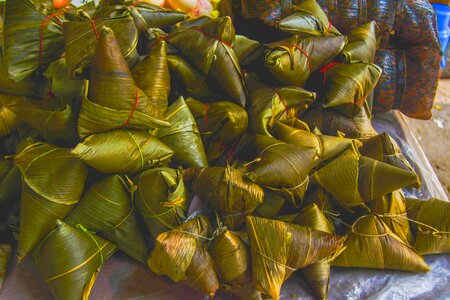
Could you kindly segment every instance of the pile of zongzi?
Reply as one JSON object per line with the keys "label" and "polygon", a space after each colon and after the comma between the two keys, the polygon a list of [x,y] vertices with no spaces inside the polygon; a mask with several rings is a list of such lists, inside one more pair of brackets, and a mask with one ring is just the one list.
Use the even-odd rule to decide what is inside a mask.
{"label": "pile of zongzi", "polygon": [[420,186],[419,178],[393,139],[387,133],[377,134],[371,124],[370,96],[381,75],[381,69],[373,63],[377,44],[376,25],[373,21],[357,28],[348,36],[341,35],[314,0],[306,0],[277,25],[284,36],[282,40],[264,44],[236,34],[230,17],[189,19],[187,15],[141,1],[113,0],[60,9],[30,0],[6,0],[0,75],[0,147],[0,207],[6,216],[16,204],[20,209],[18,258],[31,257],[56,299],[87,299],[103,264],[117,249],[156,272],[212,298],[220,289],[239,299],[279,298],[283,283],[296,271],[318,298],[327,299],[331,266],[404,270],[411,272],[425,272],[429,269],[421,254],[450,253],[450,204],[436,199],[425,201],[405,198],[401,189]]}

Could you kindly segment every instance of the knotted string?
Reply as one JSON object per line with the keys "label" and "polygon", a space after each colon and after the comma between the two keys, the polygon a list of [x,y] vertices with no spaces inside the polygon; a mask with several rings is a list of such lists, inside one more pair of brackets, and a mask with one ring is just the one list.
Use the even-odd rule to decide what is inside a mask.
{"label": "knotted string", "polygon": [[91,24],[93,28],[93,30],[95,34],[97,39],[99,39],[100,36],[97,29],[94,19],[90,19]]}
{"label": "knotted string", "polygon": [[309,67],[309,70],[311,74],[312,72],[312,62],[310,57],[306,52],[306,51],[299,46],[294,44],[286,44],[285,46],[289,47],[293,47],[300,51],[307,59]]}
{"label": "knotted string", "polygon": [[325,66],[319,71],[324,74],[324,84],[326,84],[326,72],[331,68],[337,65],[339,63],[338,62],[333,62],[335,61],[331,62]]}
{"label": "knotted string", "polygon": [[279,91],[275,91],[275,93],[278,97],[285,108],[286,114],[289,118],[290,112],[289,114],[289,109],[281,94],[280,95]]}
{"label": "knotted string", "polygon": [[135,112],[139,102],[139,90],[137,86],[135,88],[135,102],[133,107],[128,118],[124,124],[123,123],[122,127],[126,127],[130,122]]}
{"label": "knotted string", "polygon": [[200,32],[207,37],[217,41],[224,45],[229,46],[227,47],[233,48],[233,45],[215,37],[201,29],[200,27],[196,26],[191,28]]}
{"label": "knotted string", "polygon": [[[402,213],[404,214],[385,214],[379,215],[380,217],[393,218],[393,219],[397,218],[404,219],[412,223],[419,225],[418,229],[424,234],[432,234],[432,235],[437,237],[440,235],[445,235],[449,234],[450,236],[450,232],[441,231],[436,228],[432,226],[416,220],[409,218],[408,218],[406,213]],[[425,227],[429,229],[431,230],[425,231],[419,226],[421,226]]]}
{"label": "knotted string", "polygon": [[67,12],[67,10],[64,10],[50,15],[47,15],[43,21],[43,22],[41,26],[39,42],[39,64],[43,64],[43,42],[46,25],[50,19],[59,25],[62,26],[62,22],[57,18],[56,17],[63,14]]}

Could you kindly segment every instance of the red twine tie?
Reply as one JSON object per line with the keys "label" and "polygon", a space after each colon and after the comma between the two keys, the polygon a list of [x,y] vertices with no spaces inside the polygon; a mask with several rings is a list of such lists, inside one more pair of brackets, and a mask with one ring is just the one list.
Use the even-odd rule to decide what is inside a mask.
{"label": "red twine tie", "polygon": [[138,5],[138,3],[139,5],[141,1],[139,0],[134,2],[133,2],[130,7],[134,7]]}
{"label": "red twine tie", "polygon": [[39,44],[39,64],[43,64],[43,42],[45,30],[47,24],[50,19],[59,25],[62,26],[62,22],[57,18],[56,17],[63,14],[67,12],[66,10],[49,15],[47,15],[43,21],[42,25],[41,26]]}
{"label": "red twine tie", "polygon": [[123,127],[127,126],[130,123],[131,119],[135,112],[138,104],[139,102],[139,91],[137,85],[136,88],[136,97],[134,105],[128,118],[124,124],[121,126]]}
{"label": "red twine tie", "polygon": [[324,84],[326,84],[326,72],[331,68],[337,65],[339,63],[332,61],[334,62],[331,62],[325,66],[319,71],[324,74]]}
{"label": "red twine tie", "polygon": [[284,106],[286,111],[287,116],[289,116],[289,111],[288,107],[280,93],[277,91],[274,93],[277,95]]}
{"label": "red twine tie", "polygon": [[330,22],[329,21],[329,25],[326,32],[325,31],[325,35],[328,35],[332,27],[332,23]]}
{"label": "red twine tie", "polygon": [[356,101],[355,104],[358,105],[365,101],[367,99],[368,95],[367,95],[362,98]]}
{"label": "red twine tie", "polygon": [[297,45],[293,44],[286,44],[286,46],[291,47],[293,47],[300,51],[307,59],[308,61],[310,73],[312,73],[312,62],[310,57],[306,52],[306,51]]}
{"label": "red twine tie", "polygon": [[97,39],[99,39],[100,36],[97,30],[95,22],[92,18],[90,21],[93,28],[93,30],[95,34]]}
{"label": "red twine tie", "polygon": [[191,28],[200,32],[204,35],[221,43],[231,48],[233,48],[234,47],[230,44],[217,38],[202,30],[201,28],[197,27],[193,27]]}

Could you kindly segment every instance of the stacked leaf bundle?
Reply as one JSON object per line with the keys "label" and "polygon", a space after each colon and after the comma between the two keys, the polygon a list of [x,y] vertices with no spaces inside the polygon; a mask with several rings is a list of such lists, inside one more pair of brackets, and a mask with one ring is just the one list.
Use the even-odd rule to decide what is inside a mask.
{"label": "stacked leaf bundle", "polygon": [[[261,299],[266,295],[278,300],[282,283],[298,270],[317,297],[326,298],[331,266],[385,268],[424,273],[429,269],[420,254],[449,252],[449,204],[438,200],[426,202],[404,199],[401,188],[420,185],[418,177],[388,134],[377,135],[370,122],[370,95],[382,72],[372,61],[377,45],[374,22],[364,24],[345,38],[331,24],[318,6],[296,12],[280,28],[293,36],[267,45],[236,35],[230,18],[185,20],[185,15],[142,2],[106,1],[98,7],[90,3],[78,9],[70,7],[57,11],[29,0],[6,0],[4,60],[1,65],[0,89],[12,95],[0,95],[1,117],[0,204],[18,203],[16,195],[22,193],[20,205],[19,259],[31,256],[57,299],[87,299],[101,267],[117,248],[157,273],[187,285],[204,295],[213,296],[220,288],[239,299]],[[6,158],[13,157],[14,166]]]}

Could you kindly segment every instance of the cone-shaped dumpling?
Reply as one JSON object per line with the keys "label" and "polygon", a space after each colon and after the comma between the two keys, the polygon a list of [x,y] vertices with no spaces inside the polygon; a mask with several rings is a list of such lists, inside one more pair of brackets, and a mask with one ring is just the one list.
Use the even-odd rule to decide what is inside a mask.
{"label": "cone-shaped dumpling", "polygon": [[38,11],[35,4],[30,0],[19,0],[15,1],[7,1],[4,8],[3,37],[4,54],[8,70],[9,78],[15,81],[21,81],[35,71],[40,65],[49,63],[58,59],[64,50],[63,45],[61,12],[50,16],[46,16],[47,11]]}
{"label": "cone-shaped dumpling", "polygon": [[252,265],[252,269],[255,280],[256,286],[262,293],[270,296],[275,300],[279,299],[280,290],[283,283],[295,270],[305,267],[330,257],[341,248],[345,239],[330,234],[322,231],[317,231],[308,227],[287,223],[280,221],[266,219],[251,216],[247,218],[247,232],[251,247]]}
{"label": "cone-shaped dumpling", "polygon": [[273,190],[277,190],[283,192],[292,203],[296,206],[300,204],[302,200],[309,183],[309,179],[308,175],[314,165],[315,159],[315,151],[306,151],[296,146],[285,143],[271,137],[256,135],[255,142],[258,153],[258,157],[255,161],[248,165],[245,177],[256,183]]}
{"label": "cone-shaped dumpling", "polygon": [[315,0],[306,0],[294,8],[294,13],[278,22],[278,28],[288,33],[303,36],[334,36],[341,35],[339,31],[334,27],[328,19],[326,14]]}
{"label": "cone-shaped dumpling", "polygon": [[218,211],[225,224],[232,229],[236,229],[242,225],[245,221],[245,217],[252,214],[255,209],[262,203],[264,194],[263,190],[256,184],[244,178],[242,170],[233,168],[228,165],[225,167],[216,167],[196,169],[194,175],[194,179],[192,182],[192,189],[199,197],[213,205]]}
{"label": "cone-shaped dumpling", "polygon": [[351,119],[349,119],[336,112],[322,109],[321,107],[309,110],[300,116],[302,120],[306,122],[309,126],[311,128],[317,127],[322,133],[329,135],[337,135],[338,132],[342,132],[347,138],[368,138],[377,135],[377,133],[373,127],[367,112],[364,107]]}
{"label": "cone-shaped dumpling", "polygon": [[173,151],[155,137],[145,131],[129,130],[115,130],[91,135],[70,152],[92,167],[103,173],[116,174],[121,174],[136,173],[146,169],[167,163],[173,155]]}
{"label": "cone-shaped dumpling", "polygon": [[202,215],[183,224],[171,231],[160,234],[157,239],[155,247],[148,260],[148,264],[151,270],[158,274],[163,274],[168,276],[175,282],[181,281],[202,294],[213,297],[219,287],[219,282],[211,256],[207,250],[206,243],[211,232],[209,221]]}
{"label": "cone-shaped dumpling", "polygon": [[55,299],[73,300],[88,299],[90,293],[100,269],[104,262],[113,254],[117,247],[113,244],[97,236],[93,233],[89,232],[82,226],[73,227],[63,222],[58,220],[55,228],[42,242],[36,250],[35,262],[38,270],[43,278],[49,286]]}
{"label": "cone-shaped dumpling", "polygon": [[70,106],[66,106],[62,108],[52,109],[46,109],[47,103],[43,101],[37,101],[23,97],[0,94],[0,117],[2,120],[0,127],[0,137],[4,137],[17,129],[19,125],[24,124],[35,130],[39,134],[48,141],[52,141],[62,139],[67,140],[76,137],[74,115]]}
{"label": "cone-shaped dumpling", "polygon": [[87,175],[87,170],[85,165],[65,150],[45,143],[34,143],[24,148],[14,159],[14,164],[20,169],[23,179],[23,186],[21,208],[21,215],[18,257],[20,259],[26,256],[44,237],[55,225],[55,221],[65,217],[79,200],[83,191],[85,182]]}
{"label": "cone-shaped dumpling", "polygon": [[298,87],[283,87],[275,89],[262,83],[253,77],[247,75],[246,80],[249,90],[249,116],[250,126],[254,134],[259,134],[271,136],[270,131],[277,121],[293,118],[298,114],[302,114],[315,99],[317,94]]}
{"label": "cone-shaped dumpling", "polygon": [[326,94],[325,94],[323,107],[328,108],[332,108],[343,115],[349,118],[353,118],[361,109],[370,93],[373,90],[382,74],[382,69],[375,64],[359,63],[354,63],[350,64],[337,64],[323,71]]}
{"label": "cone-shaped dumpling", "polygon": [[238,59],[241,66],[246,66],[258,59],[263,55],[263,47],[258,41],[252,40],[244,36],[240,35],[236,35],[235,40],[234,51]]}
{"label": "cone-shaped dumpling", "polygon": [[264,189],[264,194],[263,203],[256,208],[254,215],[263,217],[265,218],[274,219],[278,216],[280,211],[284,205],[286,201],[284,196],[282,192],[270,190],[271,189]]}
{"label": "cone-shaped dumpling", "polygon": [[[330,262],[327,260],[323,260],[306,267],[301,270],[310,286],[316,295],[321,299],[327,299],[330,274]],[[311,204],[304,208],[297,216],[294,220],[293,223],[300,225],[309,227],[315,230],[326,232],[330,234],[334,234],[334,228],[332,224],[316,204]]]}
{"label": "cone-shaped dumpling", "polygon": [[135,202],[143,218],[152,237],[156,240],[159,234],[173,229],[180,225],[186,217],[189,203],[182,175],[179,170],[167,168],[157,168],[148,170],[140,174],[137,179],[137,190],[135,194]]}
{"label": "cone-shaped dumpling", "polygon": [[151,114],[159,118],[162,118],[168,107],[168,99],[170,92],[170,78],[169,69],[167,61],[167,45],[165,41],[159,40],[150,50],[149,55],[134,68],[132,70],[132,74],[134,78],[136,85],[145,93],[152,108]]}
{"label": "cone-shaped dumpling", "polygon": [[92,133],[127,127],[144,129],[168,126],[167,123],[152,117],[158,115],[157,109],[153,102],[147,96],[136,84],[130,71],[128,65],[123,56],[118,42],[112,30],[104,26],[101,31],[94,58],[93,58],[88,91],[87,96],[83,101],[78,123],[79,133],[81,137],[85,136]]}
{"label": "cone-shaped dumpling", "polygon": [[[407,160],[403,155],[397,143],[386,133],[384,133],[379,135],[369,138],[362,140],[362,146],[359,150],[362,155],[372,158],[403,169],[412,173],[416,173],[415,172]],[[419,187],[421,183],[418,181],[416,185]]]}
{"label": "cone-shaped dumpling", "polygon": [[397,190],[372,202],[368,205],[372,212],[379,215],[383,222],[400,238],[405,242],[412,245],[413,238],[412,234],[410,230],[410,225],[406,215],[406,206],[405,197],[402,190]]}
{"label": "cone-shaped dumpling", "polygon": [[210,100],[213,96],[213,92],[207,81],[206,76],[198,70],[192,66],[185,60],[181,56],[175,55],[167,55],[167,59],[171,75],[172,82],[171,83],[173,87],[181,92],[186,95],[191,96],[197,99],[206,99]]}
{"label": "cone-shaped dumpling", "polygon": [[133,3],[131,9],[131,14],[139,31],[144,31],[148,28],[164,28],[169,27],[188,18],[188,15],[180,11],[167,9],[157,5],[142,1],[137,1],[137,3],[130,1],[130,3]]}
{"label": "cone-shaped dumpling", "polygon": [[117,245],[122,251],[139,261],[145,263],[150,252],[147,247],[140,230],[136,218],[136,212],[131,201],[130,192],[131,188],[121,176],[114,175],[96,182],[92,185],[82,197],[80,201],[67,217],[65,218],[65,222],[73,226],[79,224],[103,237]]}
{"label": "cone-shaped dumpling", "polygon": [[238,298],[244,300],[255,300],[262,299],[261,294],[256,288],[253,279],[253,275],[251,271],[250,258],[248,248],[238,235],[230,231],[226,230],[215,238],[212,242],[209,248],[218,276],[225,290]]}
{"label": "cone-shaped dumpling", "polygon": [[349,149],[332,161],[314,173],[314,178],[316,182],[333,195],[334,198],[344,207],[350,208],[356,206],[362,205],[364,202],[380,198],[385,195],[394,191],[414,184],[417,180],[417,175],[396,167],[362,156],[354,149]]}
{"label": "cone-shaped dumpling", "polygon": [[203,141],[209,162],[216,160],[226,152],[231,153],[234,143],[247,131],[248,123],[248,116],[246,111],[241,107],[231,102],[225,101],[210,103],[203,103],[189,97],[186,101],[195,119]]}
{"label": "cone-shaped dumpling", "polygon": [[416,224],[411,222],[416,229],[417,234],[414,244],[414,248],[421,254],[427,254],[450,253],[450,203],[436,199],[431,199],[427,201],[423,201],[414,199],[407,199],[406,201],[408,217],[419,223]]}
{"label": "cone-shaped dumpling", "polygon": [[311,73],[328,63],[341,52],[346,42],[346,37],[342,36],[328,37],[321,37],[301,38],[297,36],[265,45],[267,48],[264,59],[265,63],[265,68],[280,84],[298,86],[304,86]]}
{"label": "cone-shaped dumpling", "polygon": [[391,231],[387,225],[376,215],[369,215],[359,218],[353,225],[346,242],[346,248],[332,263],[333,266],[367,268],[399,270],[413,272],[429,272],[429,267],[420,255],[410,246],[403,241]]}
{"label": "cone-shaped dumpling", "polygon": [[348,37],[348,44],[344,48],[341,54],[345,62],[350,63],[358,62],[373,63],[375,58],[375,54],[377,49],[376,24],[374,20],[370,22],[362,25],[352,30]]}
{"label": "cone-shaped dumpling", "polygon": [[212,19],[197,27],[193,27],[171,33],[166,39],[188,57],[196,67],[221,87],[234,102],[244,107],[246,102],[246,92],[238,60],[232,48],[235,37],[235,32],[230,17],[221,17],[223,18]]}
{"label": "cone-shaped dumpling", "polygon": [[[96,51],[96,46],[102,38],[101,32],[105,26],[111,29],[115,34],[119,46],[119,50],[127,60],[134,61],[138,55],[136,49],[138,41],[138,32],[129,11],[124,9],[116,11],[113,15],[109,15],[104,18],[100,17],[93,20],[84,12],[79,13],[79,19],[68,22],[64,22],[63,26],[63,30],[65,53],[69,74],[74,75],[78,75],[83,73],[84,69],[90,65]],[[106,48],[113,45],[110,43]]]}
{"label": "cone-shaped dumpling", "polygon": [[316,135],[308,130],[295,128],[281,122],[278,122],[274,132],[275,137],[284,142],[295,145],[297,147],[315,151],[317,157],[319,162],[327,160],[334,157],[349,148],[355,142],[354,140],[338,136]]}
{"label": "cone-shaped dumpling", "polygon": [[164,119],[170,123],[170,127],[158,129],[156,132],[156,136],[163,142],[175,151],[174,159],[184,167],[204,167],[208,165],[207,159],[201,137],[195,119],[190,110],[183,97],[181,97],[171,105],[167,111]]}

